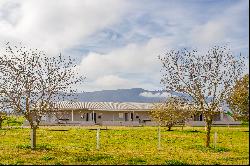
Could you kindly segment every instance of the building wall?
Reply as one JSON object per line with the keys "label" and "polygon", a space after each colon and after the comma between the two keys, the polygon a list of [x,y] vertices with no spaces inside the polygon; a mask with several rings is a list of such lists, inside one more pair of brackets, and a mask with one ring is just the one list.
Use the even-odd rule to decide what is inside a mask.
{"label": "building wall", "polygon": [[[225,120],[228,115],[227,115],[223,112],[219,112],[215,114],[213,118],[213,121],[221,121]],[[204,121],[205,119],[204,120],[204,115],[202,113],[198,113],[194,115],[191,119],[194,121]]]}
{"label": "building wall", "polygon": [[[80,110],[68,110],[66,111],[61,111],[61,114],[59,118],[64,119],[68,119],[68,123],[90,124],[90,122],[94,125],[95,123],[100,125],[105,124],[112,124],[114,125],[119,124],[123,125],[136,124],[153,125],[157,125],[155,122],[151,121],[150,112],[151,111],[138,111],[134,110],[122,111],[102,111]],[[221,112],[217,114],[216,114],[213,120],[214,120],[215,123],[219,122],[220,123],[224,122],[225,124],[229,124],[227,123],[235,121],[231,119],[225,113]],[[201,113],[192,117],[187,124],[188,126],[188,124],[192,126],[201,125],[203,126],[204,121],[204,117]],[[53,123],[51,122],[58,122],[58,120],[55,116],[49,115],[47,115],[43,118],[45,122]],[[115,123],[110,123],[113,122]]]}
{"label": "building wall", "polygon": [[72,121],[79,122],[83,122],[96,121],[96,123],[101,123],[104,121],[123,121],[121,122],[130,121],[140,122],[150,121],[151,118],[150,115],[149,111],[131,111],[133,110],[125,111],[100,111],[80,110],[68,110],[66,111],[62,111],[58,114],[57,115],[58,118],[55,117],[57,116],[50,115],[46,115],[42,117],[42,120],[48,122],[55,122],[61,119],[62,120]]}
{"label": "building wall", "polygon": [[[73,121],[92,121],[93,115],[96,117],[96,123],[100,123],[103,121],[139,121],[137,122],[149,120],[151,119],[148,111],[86,111],[74,110],[73,113]],[[72,120],[72,118],[69,119]]]}

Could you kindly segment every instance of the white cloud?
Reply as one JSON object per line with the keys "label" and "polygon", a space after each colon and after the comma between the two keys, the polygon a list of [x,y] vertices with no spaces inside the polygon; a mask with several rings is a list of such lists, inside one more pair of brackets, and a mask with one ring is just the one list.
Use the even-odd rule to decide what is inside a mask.
{"label": "white cloud", "polygon": [[[119,87],[124,88],[137,87],[154,89],[159,87],[160,75],[160,62],[157,56],[161,54],[164,49],[169,42],[168,42],[167,38],[155,38],[151,40],[144,44],[135,44],[133,43],[121,48],[116,49],[106,54],[101,54],[92,52],[83,58],[80,64],[81,71],[86,74],[87,80],[96,80],[97,86],[104,88],[110,88],[110,85],[112,85],[112,80],[110,74],[117,85],[117,82],[123,82]],[[122,75],[128,75],[126,79],[130,79],[129,76],[136,75],[136,78],[131,79],[130,83],[124,80],[117,79],[122,77]],[[113,85],[113,88],[118,87],[118,86]],[[105,84],[104,82],[109,82],[109,84]],[[102,81],[104,77],[106,81]],[[110,81],[106,80],[108,77]]]}
{"label": "white cloud", "polygon": [[60,4],[58,1],[44,0],[24,0],[22,1],[3,1],[0,5],[0,37],[2,41],[11,40],[24,42],[36,47],[38,47],[54,53],[71,47],[77,44],[86,37],[105,27],[110,26],[114,23],[116,23],[126,10],[127,6],[125,2],[118,0],[95,1],[91,0],[60,0]]}
{"label": "white cloud", "polygon": [[[165,92],[159,93],[161,92],[157,93],[147,92],[143,92],[139,94],[140,96],[147,97],[165,97],[163,98],[171,97],[171,94],[167,92]],[[173,98],[173,95],[172,96]]]}
{"label": "white cloud", "polygon": [[219,23],[214,21],[212,22],[208,22],[207,24],[200,26],[197,27],[193,29],[192,33],[192,37],[194,41],[202,45],[205,45],[213,43],[217,41],[221,41],[221,37],[222,39],[225,35],[225,30],[224,32],[225,24],[223,23]]}
{"label": "white cloud", "polygon": [[115,75],[105,75],[107,76],[100,77],[94,82],[95,86],[99,87],[101,89],[121,89],[125,87],[130,88],[132,88],[139,85],[136,82],[126,79],[119,77]]}
{"label": "white cloud", "polygon": [[160,68],[159,66],[160,64],[157,56],[162,53],[164,47],[168,44],[167,39],[155,38],[150,40],[145,44],[135,44],[133,43],[121,48],[116,49],[106,54],[94,53],[93,51],[83,58],[80,65],[83,72],[86,73],[88,78],[94,78],[98,76],[101,76],[105,74],[110,74],[114,73],[118,74],[122,72],[125,73],[142,73],[148,74],[152,73],[159,72]]}
{"label": "white cloud", "polygon": [[[5,0],[0,0],[0,42],[15,41],[22,41],[26,43],[31,47],[36,47],[45,50],[51,54],[56,55],[61,52],[71,51],[85,43],[89,42],[92,47],[106,47],[105,40],[98,40],[101,36],[95,36],[96,32],[101,31],[107,28],[116,32],[109,40],[110,45],[108,49],[102,53],[90,48],[88,54],[82,52],[79,63],[80,72],[86,75],[88,81],[83,86],[84,90],[112,89],[138,87],[152,90],[160,87],[160,73],[161,63],[156,57],[168,49],[185,47],[206,48],[219,42],[229,42],[237,53],[244,49],[248,49],[248,31],[249,25],[248,20],[244,20],[249,12],[249,5],[247,1],[242,1],[231,3],[215,3],[201,2],[197,5],[187,2],[181,2],[168,3],[157,1],[145,3],[132,1],[114,0],[97,1],[91,0],[60,0],[60,2],[51,0],[15,0],[11,1]],[[138,36],[145,40],[141,43],[136,43],[137,40],[132,40],[134,36]],[[116,40],[122,40],[122,45],[116,46]],[[93,36],[97,38],[97,41],[88,41]],[[210,12],[219,9],[220,11]],[[199,13],[205,9],[204,13]]]}
{"label": "white cloud", "polygon": [[243,32],[247,32],[247,28],[245,27],[238,26],[236,25],[241,25],[246,21],[245,14],[249,12],[249,6],[248,4],[247,6],[245,1],[239,1],[239,3],[223,10],[222,10],[220,14],[215,16],[211,19],[207,20],[205,23],[201,24],[197,24],[191,31],[190,35],[188,36],[190,39],[190,43],[192,43],[197,46],[202,47],[207,47],[223,43],[228,43],[233,46],[231,47],[236,50],[239,45],[243,45],[246,46],[245,44],[246,40],[243,44],[242,42],[242,38],[237,37],[241,36]]}
{"label": "white cloud", "polygon": [[[190,21],[184,20],[185,24],[180,24],[180,22],[187,17],[178,15],[177,21],[170,19],[170,21],[174,21],[175,27],[171,28],[171,30],[174,35],[157,37],[153,37],[144,44],[131,43],[121,48],[116,48],[109,52],[110,53],[103,54],[92,52],[83,58],[81,62],[81,66],[82,70],[90,80],[94,80],[104,75],[112,75],[121,76],[121,74],[136,74],[148,81],[155,80],[150,87],[159,86],[160,76],[160,63],[157,57],[159,54],[163,55],[164,51],[174,48],[189,47],[197,48],[202,52],[207,51],[208,48],[216,44],[228,43],[230,41],[229,45],[233,47],[231,49],[238,52],[239,48],[248,48],[241,38],[235,37],[236,36],[240,36],[247,29],[234,25],[242,23],[242,15],[247,9],[244,3],[240,3],[236,6],[232,6],[226,10],[223,10],[220,14],[216,15],[205,21],[200,22],[191,18],[192,14],[184,11],[180,13],[187,13]],[[138,29],[132,29],[132,33],[141,32],[140,27],[135,27]],[[140,81],[139,87],[144,87],[145,82]],[[156,17],[154,21],[157,22],[161,22],[160,17]],[[169,14],[169,12],[162,14]],[[158,83],[155,83],[157,79]],[[169,15],[167,15],[168,19]]]}
{"label": "white cloud", "polygon": [[156,87],[151,85],[153,84],[145,83],[143,84],[139,81],[138,81],[124,77],[122,77],[115,75],[106,75],[98,77],[95,79],[91,80],[87,79],[84,81],[87,81],[76,89],[82,90],[90,92],[93,91],[105,90],[124,89],[130,88],[141,87],[147,89],[153,89]]}

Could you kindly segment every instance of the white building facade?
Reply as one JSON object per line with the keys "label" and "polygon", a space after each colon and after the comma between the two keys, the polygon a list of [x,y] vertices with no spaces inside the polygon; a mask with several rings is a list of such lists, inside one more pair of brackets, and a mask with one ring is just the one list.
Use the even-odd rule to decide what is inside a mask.
{"label": "white building facade", "polygon": [[[57,107],[58,109],[55,113],[42,116],[40,125],[72,125],[89,126],[93,125],[112,126],[154,126],[159,125],[153,121],[150,115],[151,110],[154,108],[155,104],[153,103],[146,103],[124,102],[60,102]],[[234,121],[234,119],[225,113],[222,109],[216,115],[213,120],[213,125],[239,125],[242,124],[238,121]],[[204,117],[201,113],[189,118],[191,119],[185,123],[190,126],[204,126],[205,124]]]}

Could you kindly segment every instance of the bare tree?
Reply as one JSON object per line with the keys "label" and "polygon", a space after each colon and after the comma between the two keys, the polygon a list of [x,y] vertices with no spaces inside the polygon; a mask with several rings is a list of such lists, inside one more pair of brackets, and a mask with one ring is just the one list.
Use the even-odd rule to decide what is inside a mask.
{"label": "bare tree", "polygon": [[36,145],[36,130],[40,124],[42,115],[47,114],[57,109],[54,107],[56,101],[62,100],[70,94],[74,93],[73,84],[81,83],[84,78],[77,73],[76,66],[73,62],[75,61],[70,58],[65,59],[60,55],[56,57],[47,57],[43,52],[36,49],[29,49],[22,45],[14,46],[7,44],[5,52],[0,57],[0,88],[1,96],[0,101],[5,109],[11,109],[18,113],[23,115],[29,123],[31,128],[31,147],[34,149]]}
{"label": "bare tree", "polygon": [[165,126],[169,129],[167,130],[170,131],[172,127],[176,125],[177,124],[181,124],[185,123],[186,120],[190,119],[190,117],[194,114],[194,110],[192,106],[188,104],[186,100],[177,98],[175,97],[170,97],[172,98],[168,98],[166,102],[162,103],[158,103],[156,104],[154,109],[151,111],[151,115],[154,120],[158,122],[161,126]]}
{"label": "bare tree", "polygon": [[241,75],[243,66],[243,62],[241,58],[234,57],[232,53],[228,47],[224,46],[213,46],[207,53],[203,54],[198,54],[197,50],[190,51],[186,49],[178,51],[172,50],[166,53],[163,57],[159,57],[162,63],[162,77],[161,82],[164,86],[167,91],[172,91],[181,92],[186,94],[190,96],[193,100],[195,106],[204,114],[206,126],[206,147],[209,147],[210,141],[210,134],[212,123],[212,119],[215,114],[218,110],[221,105],[226,99],[236,81]]}

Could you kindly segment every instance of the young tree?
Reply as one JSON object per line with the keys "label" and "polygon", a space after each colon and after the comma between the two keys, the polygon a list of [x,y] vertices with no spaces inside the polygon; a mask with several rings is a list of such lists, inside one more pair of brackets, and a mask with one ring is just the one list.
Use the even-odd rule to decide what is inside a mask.
{"label": "young tree", "polygon": [[36,130],[40,123],[42,115],[49,113],[54,110],[56,110],[54,106],[56,101],[63,99],[74,92],[73,86],[78,83],[81,83],[84,78],[77,73],[76,66],[71,58],[65,59],[60,55],[56,57],[48,57],[41,51],[29,49],[22,45],[14,46],[7,44],[5,52],[0,57],[0,88],[1,96],[0,101],[5,108],[14,110],[15,112],[23,115],[29,123],[31,128],[31,146],[33,150],[36,145]]}
{"label": "young tree", "polygon": [[186,49],[178,51],[172,50],[166,53],[164,57],[159,57],[162,63],[162,77],[161,82],[164,86],[167,91],[172,91],[181,92],[186,94],[192,97],[195,106],[204,114],[206,126],[206,147],[209,147],[210,141],[210,134],[212,123],[212,119],[215,114],[218,110],[222,102],[224,102],[228,96],[236,80],[241,76],[243,64],[243,62],[240,57],[238,59],[233,56],[229,48],[225,46],[214,46],[205,54],[198,54],[197,50],[190,51]]}
{"label": "young tree", "polygon": [[228,103],[230,108],[233,112],[233,117],[238,120],[249,121],[249,76],[247,73],[244,77],[237,81],[235,87],[234,85],[233,90],[230,94],[227,100],[227,104]]}
{"label": "young tree", "polygon": [[169,132],[173,126],[179,123],[185,123],[186,119],[187,120],[193,115],[194,111],[192,108],[193,107],[189,105],[183,100],[176,98],[170,98],[165,102],[156,104],[154,109],[151,111],[151,115],[154,120],[158,122],[161,126],[166,126],[168,129]]}

